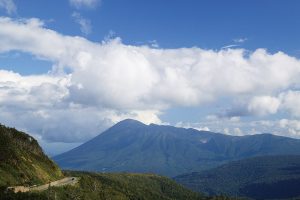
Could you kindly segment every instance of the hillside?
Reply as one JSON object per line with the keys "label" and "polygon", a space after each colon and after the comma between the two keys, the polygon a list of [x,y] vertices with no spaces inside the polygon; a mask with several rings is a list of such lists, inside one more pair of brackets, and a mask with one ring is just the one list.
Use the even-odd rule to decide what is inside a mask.
{"label": "hillside", "polygon": [[150,200],[156,199],[163,200],[183,200],[190,199],[188,200],[215,199],[228,199],[230,198],[216,197],[204,197],[181,186],[172,180],[164,177],[148,174],[129,174],[125,173],[105,174],[101,174],[82,172],[66,172],[66,176],[72,176],[80,177],[79,183],[75,186],[53,187],[46,191],[37,193],[36,192],[12,194],[14,193],[2,194],[0,192],[0,199],[5,200],[22,199],[34,200],[41,199],[47,199],[52,200],[57,199],[64,200],[75,199],[98,200],[105,200],[109,199],[118,200],[118,199],[127,200],[137,199]]}
{"label": "hillside", "polygon": [[258,199],[283,199],[300,198],[300,192],[299,188],[300,184],[300,156],[265,156],[261,157],[257,157],[244,160],[231,162],[216,168],[198,173],[191,173],[175,177],[175,180],[179,183],[186,186],[195,191],[202,192],[210,195],[225,194],[232,196],[243,196]]}
{"label": "hillside", "polygon": [[25,133],[18,131],[14,128],[10,128],[0,125],[0,186],[26,185],[30,185],[47,183],[51,181],[59,179],[63,177],[62,173],[58,166],[45,155],[35,139]]}
{"label": "hillside", "polygon": [[86,143],[66,153],[54,157],[54,159],[62,168],[67,169],[84,170],[106,172],[126,172],[149,173],[154,173],[171,177],[181,174],[212,168],[232,160],[236,160],[256,156],[265,155],[300,154],[300,140],[267,134],[238,137],[203,131],[192,129],[177,128],[172,126],[146,125],[140,122],[133,120],[124,120],[109,129]]}
{"label": "hillside", "polygon": [[75,176],[82,177],[80,183],[79,187],[74,189],[70,187],[63,192],[63,194],[58,191],[58,194],[62,194],[59,199],[69,199],[70,195],[77,196],[75,195],[81,196],[82,199],[117,199],[161,199],[202,199],[201,196],[179,185],[175,182],[167,178],[155,175],[147,174],[123,174],[119,173],[113,174],[103,174],[85,173],[71,172],[70,175]]}

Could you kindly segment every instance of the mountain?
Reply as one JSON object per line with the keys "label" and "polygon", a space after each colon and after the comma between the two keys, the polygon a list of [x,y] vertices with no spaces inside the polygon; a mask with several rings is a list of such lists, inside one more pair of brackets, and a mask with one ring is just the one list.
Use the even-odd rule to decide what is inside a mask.
{"label": "mountain", "polygon": [[128,119],[120,122],[115,125],[93,139],[70,151],[54,157],[54,159],[63,169],[70,169],[109,172],[125,172],[154,173],[171,177],[181,174],[212,168],[227,162],[255,156],[264,155],[300,154],[300,140],[268,134],[264,134],[238,137],[191,129],[178,128],[170,126],[162,126],[153,124],[147,125],[137,121]]}
{"label": "mountain", "polygon": [[63,174],[57,165],[45,155],[35,139],[27,134],[19,131],[13,128],[9,128],[2,125],[0,125],[0,186],[28,185],[41,184],[45,184],[52,181],[62,178]]}
{"label": "mountain", "polygon": [[178,176],[174,178],[177,182],[195,191],[202,192],[210,195],[225,194],[232,196],[246,197],[256,199],[300,199],[300,156],[291,155],[293,156],[267,156],[251,158],[243,160],[230,162],[214,169],[182,175]]}

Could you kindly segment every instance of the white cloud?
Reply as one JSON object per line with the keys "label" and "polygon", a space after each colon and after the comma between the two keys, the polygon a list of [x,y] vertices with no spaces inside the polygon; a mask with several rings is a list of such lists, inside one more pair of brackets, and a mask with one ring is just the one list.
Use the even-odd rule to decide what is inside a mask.
{"label": "white cloud", "polygon": [[72,17],[76,23],[80,25],[80,29],[83,34],[87,35],[91,33],[92,31],[91,21],[82,17],[80,13],[76,12],[73,12]]}
{"label": "white cloud", "polygon": [[288,90],[287,91],[279,93],[277,97],[265,96],[256,96],[251,99],[248,105],[248,111],[253,114],[260,115],[276,114],[278,111],[282,111],[287,112],[293,116],[294,117],[300,117],[300,91],[296,91]]}
{"label": "white cloud", "polygon": [[290,113],[294,116],[299,117],[300,117],[300,91],[293,91],[289,90],[289,91],[282,93],[279,95],[279,99],[281,99],[282,103],[281,108],[288,111]]}
{"label": "white cloud", "polygon": [[99,4],[100,4],[101,1],[99,0],[69,0],[70,4],[78,9],[84,7],[90,8],[94,8]]}
{"label": "white cloud", "polygon": [[239,122],[240,121],[240,117],[236,116],[232,117],[231,117],[228,119],[232,122]]}
{"label": "white cloud", "polygon": [[218,118],[218,116],[214,115],[208,115],[207,117],[206,115],[206,120],[211,121],[219,119]]}
{"label": "white cloud", "polygon": [[[64,36],[43,27],[36,20],[18,21],[13,21],[7,18],[1,18],[0,42],[2,51],[19,50],[24,51],[54,62],[59,66],[70,67],[72,71],[71,83],[72,98],[79,103],[97,104],[130,109],[136,107],[140,108],[147,107],[158,108],[172,105],[198,105],[202,103],[211,101],[221,96],[244,95],[259,93],[266,93],[287,88],[294,83],[299,82],[298,77],[300,73],[300,61],[283,53],[270,54],[260,48],[246,57],[243,49],[214,51],[197,48],[165,49],[153,49],[147,46],[136,46],[124,45],[118,38],[105,43],[94,43],[79,37]],[[98,87],[93,86],[97,81]],[[76,86],[81,85],[81,89]],[[282,65],[286,66],[283,70]]]}
{"label": "white cloud", "polygon": [[17,9],[17,8],[13,0],[0,0],[0,8],[2,8],[6,10],[7,14],[12,14],[16,13]]}
{"label": "white cloud", "polygon": [[237,38],[233,40],[235,43],[243,43],[247,41],[249,39],[247,38]]}
{"label": "white cloud", "polygon": [[[295,58],[281,52],[271,54],[262,48],[250,53],[243,49],[229,49],[216,51],[202,49],[198,47],[173,49],[152,48],[146,45],[138,46],[126,45],[118,38],[100,43],[90,41],[81,37],[66,36],[44,27],[44,23],[38,19],[14,20],[7,18],[0,18],[0,52],[19,51],[29,53],[39,58],[51,61],[55,66],[50,74],[34,76],[22,76],[11,72],[3,71],[0,83],[1,120],[10,124],[17,123],[21,127],[30,128],[36,132],[40,132],[44,138],[53,141],[82,141],[96,134],[101,130],[116,121],[129,117],[138,119],[147,123],[154,122],[161,123],[159,116],[162,111],[174,106],[196,106],[211,102],[224,97],[232,99],[239,98],[248,100],[253,96],[257,96],[258,100],[254,99],[249,109],[254,112],[260,112],[264,114],[275,113],[278,109],[278,102],[270,94],[286,91],[292,86],[300,83],[300,61]],[[227,123],[240,123],[238,116]],[[32,125],[27,120],[38,120],[36,124]],[[70,74],[63,73],[65,68],[69,68]],[[200,127],[213,127],[209,125],[201,125]],[[18,110],[22,110],[23,114],[19,115]],[[282,102],[292,102],[290,99]],[[230,130],[241,127],[235,126]],[[82,115],[85,119],[81,123]],[[48,126],[55,123],[55,127]],[[65,134],[58,134],[61,130]],[[71,124],[66,129],[66,124]]]}
{"label": "white cloud", "polygon": [[76,104],[67,99],[69,93],[68,89],[70,76],[54,77],[50,75],[28,76],[21,76],[12,72],[2,71],[0,73],[0,122],[10,126],[17,127],[30,133],[41,136],[40,140],[59,142],[80,142],[85,141],[98,134],[113,124],[123,119],[130,118],[136,119],[145,123],[161,123],[157,116],[160,112],[153,110],[136,110],[131,111],[92,107]]}
{"label": "white cloud", "polygon": [[63,98],[64,98],[68,95],[68,91],[67,87],[69,83],[69,76],[63,76],[65,77],[47,75],[29,76],[21,76],[21,75],[3,70],[0,70],[0,105],[5,106],[12,106],[20,108],[21,107],[23,108],[34,109],[37,107],[41,108],[61,102]]}
{"label": "white cloud", "polygon": [[300,135],[300,120],[293,120],[285,119],[281,119],[279,122],[279,126],[282,128],[287,130],[289,135],[291,135],[293,137],[299,137]]}
{"label": "white cloud", "polygon": [[247,41],[249,39],[245,38],[235,38],[237,39],[233,39],[233,42],[236,44],[232,44],[221,47],[221,49],[236,48],[240,48],[241,44]]}
{"label": "white cloud", "polygon": [[228,128],[224,128],[223,130],[224,134],[230,134],[229,129]]}
{"label": "white cloud", "polygon": [[220,48],[223,49],[227,49],[235,47],[239,47],[241,45],[232,44],[231,45],[227,45]]}
{"label": "white cloud", "polygon": [[241,129],[237,127],[233,129],[233,131],[234,135],[239,136],[240,136],[244,135]]}
{"label": "white cloud", "polygon": [[196,130],[203,131],[209,131],[211,130],[207,127],[201,127]]}
{"label": "white cloud", "polygon": [[214,120],[206,120],[204,119],[198,122],[192,123],[187,123],[181,122],[176,124],[177,127],[192,128],[199,130],[201,130],[201,127],[209,127],[209,131],[221,133],[238,136],[258,134],[267,133],[271,133],[276,135],[296,138],[300,138],[300,120],[290,119],[268,120],[258,120],[248,121],[242,120],[244,121],[235,122],[225,118],[221,119],[219,118]]}
{"label": "white cloud", "polygon": [[252,99],[248,106],[248,111],[251,113],[259,115],[275,114],[277,111],[280,105],[280,101],[277,98],[268,96],[257,96],[253,98]]}
{"label": "white cloud", "polygon": [[174,125],[177,127],[186,128],[191,128],[201,131],[210,131],[210,128],[206,126],[200,126],[196,123],[179,122],[178,122]]}
{"label": "white cloud", "polygon": [[112,121],[112,123],[116,123],[124,119],[129,119],[127,118],[134,119],[135,119],[149,125],[149,124],[153,123],[158,124],[162,124],[162,122],[159,118],[158,116],[161,114],[159,111],[155,110],[132,110],[132,111],[125,113],[114,113],[108,117]]}

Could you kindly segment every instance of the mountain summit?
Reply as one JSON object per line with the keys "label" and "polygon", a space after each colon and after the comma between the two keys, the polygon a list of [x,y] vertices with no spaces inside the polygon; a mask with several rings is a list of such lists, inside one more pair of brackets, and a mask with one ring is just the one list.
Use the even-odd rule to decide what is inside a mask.
{"label": "mountain summit", "polygon": [[169,176],[173,176],[185,173],[207,169],[220,165],[229,161],[256,156],[265,155],[300,154],[300,140],[268,134],[263,134],[239,137],[204,131],[200,131],[193,129],[178,128],[170,126],[158,125],[153,124],[147,125],[135,120],[128,119],[118,123],[91,140],[74,149],[53,158],[62,168],[69,169],[110,172],[130,172],[153,173]]}

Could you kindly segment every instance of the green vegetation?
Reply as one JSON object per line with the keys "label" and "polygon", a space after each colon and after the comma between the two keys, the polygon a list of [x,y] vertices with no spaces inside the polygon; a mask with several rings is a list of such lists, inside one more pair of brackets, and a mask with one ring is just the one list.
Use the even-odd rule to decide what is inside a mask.
{"label": "green vegetation", "polygon": [[[76,173],[72,172],[70,173],[66,173],[70,176],[74,176],[81,177],[79,188],[75,190],[71,187],[63,188],[57,188],[58,194],[61,199],[69,199],[73,196],[79,196],[83,199],[143,199],[186,199],[201,199],[201,197],[197,194],[188,190],[183,187],[178,185],[173,181],[167,178],[155,175],[147,174],[127,174],[123,173],[109,174],[102,174],[88,173],[78,172]],[[69,192],[64,192],[67,190]]]}
{"label": "green vegetation", "polygon": [[37,141],[32,137],[25,133],[19,131],[13,128],[9,128],[2,125],[0,125],[0,186],[28,185],[26,186],[44,184],[50,181],[58,180],[64,176],[61,171],[56,164],[52,161],[44,154]]}
{"label": "green vegetation", "polygon": [[66,172],[65,176],[71,176],[82,177],[76,186],[53,187],[46,191],[39,193],[23,193],[15,194],[11,193],[0,196],[0,199],[6,200],[11,199],[28,199],[32,200],[43,199],[51,199],[67,200],[72,199],[95,200],[105,200],[109,199],[114,200],[173,200],[203,200],[209,199],[220,200],[229,200],[230,198],[222,196],[216,197],[205,197],[189,190],[175,183],[175,182],[168,178],[150,174],[138,174],[118,173],[110,174],[79,172]]}
{"label": "green vegetation", "polygon": [[197,173],[191,173],[175,177],[176,181],[195,191],[205,193],[209,195],[224,194],[232,196],[248,197],[255,199],[300,199],[300,193],[299,187],[300,183],[300,156],[291,155],[293,156],[268,156],[258,157],[232,162],[213,169]]}

